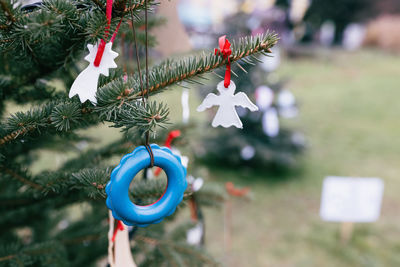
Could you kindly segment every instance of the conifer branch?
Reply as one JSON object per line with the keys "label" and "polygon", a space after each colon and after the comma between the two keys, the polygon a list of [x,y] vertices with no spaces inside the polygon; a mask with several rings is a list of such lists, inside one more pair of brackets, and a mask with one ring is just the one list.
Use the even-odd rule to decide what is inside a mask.
{"label": "conifer branch", "polygon": [[28,126],[30,127],[25,127],[21,129],[14,131],[11,133],[5,136],[0,139],[0,146],[6,143],[16,139],[18,136],[27,134],[30,131],[34,130],[36,128],[33,126]]}
{"label": "conifer branch", "polygon": [[[185,80],[189,80],[223,66],[227,64],[228,60],[211,52],[210,54],[199,57],[192,57],[173,62],[175,61],[167,61],[155,67],[150,71],[149,86],[149,91],[150,95],[160,92],[162,89]],[[247,57],[255,55],[259,53],[271,53],[270,49],[277,43],[278,39],[276,34],[267,32],[266,34],[255,36],[257,37],[245,38],[241,38],[237,47],[233,43],[232,50],[232,54],[229,59],[231,63],[246,59]],[[127,100],[134,100],[139,98],[143,95],[147,95],[147,91],[146,89],[142,92],[138,88],[138,75],[135,75],[128,77],[128,83],[130,82],[135,86],[129,89],[132,94],[130,94],[123,99]],[[121,85],[120,80],[117,79],[105,85],[103,89],[111,89]],[[252,59],[247,59],[248,62],[252,62]]]}
{"label": "conifer branch", "polygon": [[199,259],[201,262],[209,264],[213,266],[217,266],[217,263],[210,258],[198,252],[195,248],[188,246],[180,245],[175,243],[168,240],[165,240],[157,239],[153,237],[149,237],[141,235],[135,235],[135,240],[143,242],[153,246],[166,246],[171,247],[177,251],[178,251],[185,254],[189,254]]}
{"label": "conifer branch", "polygon": [[98,0],[92,0],[98,7],[104,11],[105,11],[105,6]]}
{"label": "conifer branch", "polygon": [[[57,133],[57,130],[65,132],[84,126],[80,121],[87,121],[90,114],[98,115],[93,124],[103,121],[113,122],[115,127],[122,127],[126,130],[136,128],[141,132],[151,131],[155,128],[168,123],[168,110],[164,104],[152,103],[144,106],[139,100],[143,95],[147,95],[147,90],[141,91],[139,75],[130,75],[125,83],[121,74],[119,78],[114,78],[109,82],[104,83],[99,89],[97,94],[98,104],[88,115],[84,112],[87,108],[77,111],[81,108],[77,99],[71,100],[63,100],[57,103],[50,104],[42,110],[15,114],[6,121],[4,128],[12,130],[0,137],[0,146],[10,142],[21,136],[26,136],[39,131],[44,132]],[[211,54],[188,58],[176,61],[168,61],[152,68],[149,74],[149,94],[153,95],[161,92],[167,87],[186,80],[191,81],[195,78],[227,64],[227,59]],[[255,37],[241,39],[236,46],[233,42],[230,60],[232,63],[240,61],[253,62],[251,57],[259,53],[270,53],[270,48],[274,46],[278,40],[277,35],[271,32]],[[71,115],[65,118],[66,113]]]}
{"label": "conifer branch", "polygon": [[3,166],[0,168],[5,171],[4,172],[17,180],[29,186],[34,189],[39,190],[43,190],[43,188],[42,186],[27,179],[23,177],[17,173],[12,170],[7,168]]}
{"label": "conifer branch", "polygon": [[131,10],[134,11],[143,9],[145,7],[146,1],[149,2],[146,4],[150,6],[153,4],[150,2],[155,2],[153,1],[145,0],[141,0],[141,1],[135,3],[130,6],[125,8],[124,13],[125,11],[125,14],[130,12]]}
{"label": "conifer branch", "polygon": [[15,21],[16,23],[16,19],[13,14],[13,13],[7,4],[4,0],[0,0],[0,6],[3,10],[6,17],[10,23],[5,25],[1,25],[1,29],[6,29],[10,27]]}

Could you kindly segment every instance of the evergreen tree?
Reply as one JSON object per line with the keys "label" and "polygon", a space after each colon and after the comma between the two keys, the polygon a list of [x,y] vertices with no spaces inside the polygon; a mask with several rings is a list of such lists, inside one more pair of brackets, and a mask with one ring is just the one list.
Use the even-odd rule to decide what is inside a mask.
{"label": "evergreen tree", "polygon": [[[23,7],[9,0],[0,0],[0,212],[0,266],[92,266],[107,255],[108,212],[105,203],[105,186],[110,178],[110,172],[122,156],[144,142],[146,133],[158,133],[157,138],[165,138],[160,128],[175,128],[168,124],[169,112],[166,103],[153,101],[152,97],[183,81],[197,83],[203,75],[225,65],[228,60],[211,52],[176,60],[167,60],[151,67],[147,76],[145,70],[127,76],[121,67],[107,77],[101,76],[98,86],[96,107],[88,101],[82,104],[77,97],[68,98],[69,88],[83,65],[75,64],[87,54],[86,45],[95,43],[102,38],[107,24],[106,15],[106,2],[102,0],[47,0],[39,4]],[[173,215],[161,223],[136,230],[134,238],[133,252],[139,266],[199,266],[216,264],[202,249],[188,245],[185,236],[187,226],[177,224]],[[80,131],[105,122],[123,131],[123,137],[110,144],[83,151],[56,170],[36,173],[31,170],[40,149],[52,149],[61,153],[69,150],[72,145],[83,140],[91,141]],[[144,52],[143,10],[154,8],[155,2],[142,0],[137,1],[115,0],[113,6],[111,29],[115,29],[122,17],[121,33],[125,33],[125,43],[133,40],[131,25],[136,27],[141,56]],[[231,62],[252,62],[257,54],[266,54],[277,41],[276,35],[268,32],[260,36],[241,39],[232,46]],[[154,202],[162,195],[166,183],[161,179],[144,180],[135,178],[131,185],[130,196],[134,203],[147,204]],[[204,188],[196,193],[187,188],[185,200],[195,197],[198,204],[216,204],[222,196],[215,187]],[[29,111],[21,111],[7,115],[5,107],[11,103],[22,104],[29,107]],[[71,210],[77,204],[84,204],[75,220],[70,220]],[[153,21],[155,26],[160,19],[155,16],[148,19],[148,26]],[[140,100],[146,95],[151,96],[146,105]],[[122,42],[120,33],[116,42]],[[54,166],[54,162],[48,162],[48,166]],[[131,16],[136,22],[129,23]],[[147,86],[142,91],[141,83]],[[149,43],[156,40],[149,38]],[[134,63],[127,62],[128,67]]]}

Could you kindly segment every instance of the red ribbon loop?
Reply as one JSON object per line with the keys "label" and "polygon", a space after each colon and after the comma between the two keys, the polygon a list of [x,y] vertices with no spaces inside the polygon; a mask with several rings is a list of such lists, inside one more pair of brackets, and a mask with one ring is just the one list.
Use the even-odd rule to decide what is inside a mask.
{"label": "red ribbon loop", "polygon": [[[165,146],[169,148],[171,148],[171,144],[173,140],[181,135],[181,131],[179,130],[175,130],[170,132],[169,133],[165,142],[164,145]],[[162,169],[161,168],[157,168],[154,173],[155,176],[158,176],[160,174]]]}
{"label": "red ribbon loop", "polygon": [[228,60],[225,73],[224,84],[225,88],[228,88],[230,84],[231,76],[231,66],[230,57],[232,53],[231,47],[231,43],[229,41],[226,37],[226,35],[219,37],[219,49],[215,49],[215,55],[222,55],[224,59],[228,59]]}
{"label": "red ribbon loop", "polygon": [[102,39],[98,49],[94,63],[95,68],[96,67],[99,67],[104,51],[106,43],[106,41],[108,38],[110,26],[111,25],[112,11],[113,0],[107,0],[106,7],[106,11],[107,25],[105,29],[105,34],[104,39]]}

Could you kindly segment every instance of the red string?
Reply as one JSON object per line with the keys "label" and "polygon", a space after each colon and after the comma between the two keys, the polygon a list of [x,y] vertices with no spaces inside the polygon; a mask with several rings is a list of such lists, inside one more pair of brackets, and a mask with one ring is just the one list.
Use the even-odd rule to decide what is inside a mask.
{"label": "red string", "polygon": [[113,0],[107,0],[106,7],[107,26],[106,26],[105,30],[105,34],[104,39],[102,39],[98,49],[94,63],[94,66],[97,67],[99,66],[103,55],[106,43],[106,41],[108,38],[109,31],[111,23],[112,13],[112,8]]}
{"label": "red string", "polygon": [[121,221],[117,220],[116,219],[117,225],[114,230],[112,240],[112,242],[115,242],[116,234],[117,236],[118,231],[120,231],[124,230],[124,227]]}
{"label": "red string", "polygon": [[230,47],[231,45],[227,38],[226,39],[226,35],[219,37],[219,49],[215,49],[215,55],[219,55],[222,54],[223,58],[228,60],[226,67],[224,82],[225,89],[226,88],[228,88],[230,84],[231,78],[231,67],[230,56],[232,53],[232,51]]}
{"label": "red string", "polygon": [[[181,135],[181,131],[179,130],[175,130],[170,132],[169,133],[165,142],[164,145],[165,146],[169,148],[171,148],[171,144],[173,140]],[[160,174],[162,169],[161,168],[157,168],[154,173],[155,176],[158,176]]]}
{"label": "red string", "polygon": [[115,30],[113,35],[112,36],[111,40],[109,40],[113,43],[115,39],[117,34],[122,22],[123,18],[121,18]]}

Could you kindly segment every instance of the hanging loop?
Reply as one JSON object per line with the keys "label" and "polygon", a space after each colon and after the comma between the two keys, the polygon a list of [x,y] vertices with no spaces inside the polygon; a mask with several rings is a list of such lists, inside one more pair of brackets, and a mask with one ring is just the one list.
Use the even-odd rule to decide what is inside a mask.
{"label": "hanging loop", "polygon": [[229,41],[226,37],[226,35],[219,37],[219,49],[215,49],[215,55],[222,55],[224,59],[227,59],[226,69],[225,73],[224,84],[225,88],[228,88],[230,84],[231,78],[231,66],[230,57],[232,53],[231,47],[231,43]]}
{"label": "hanging loop", "polygon": [[150,167],[151,169],[154,165],[154,156],[151,146],[147,143],[144,145],[150,156]]}

